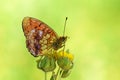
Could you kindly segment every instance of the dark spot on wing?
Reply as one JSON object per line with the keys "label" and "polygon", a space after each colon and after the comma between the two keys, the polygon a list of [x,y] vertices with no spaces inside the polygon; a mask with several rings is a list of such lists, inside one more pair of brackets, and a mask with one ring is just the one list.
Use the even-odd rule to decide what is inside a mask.
{"label": "dark spot on wing", "polygon": [[41,22],[39,25],[39,27],[43,24],[45,24]]}

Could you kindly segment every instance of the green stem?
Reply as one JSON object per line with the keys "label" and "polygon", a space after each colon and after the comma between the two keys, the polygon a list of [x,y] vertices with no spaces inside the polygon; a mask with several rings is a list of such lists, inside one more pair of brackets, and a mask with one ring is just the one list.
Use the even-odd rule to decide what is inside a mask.
{"label": "green stem", "polygon": [[61,80],[61,76],[62,76],[63,71],[62,69],[60,75],[59,80]]}
{"label": "green stem", "polygon": [[47,80],[47,72],[45,72],[45,80]]}
{"label": "green stem", "polygon": [[57,80],[58,75],[60,70],[60,67],[59,67],[56,74],[55,80]]}

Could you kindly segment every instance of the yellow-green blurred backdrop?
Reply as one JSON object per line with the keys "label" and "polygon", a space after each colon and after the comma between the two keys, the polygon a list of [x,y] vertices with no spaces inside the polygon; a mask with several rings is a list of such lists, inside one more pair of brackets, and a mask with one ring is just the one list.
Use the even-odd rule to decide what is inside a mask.
{"label": "yellow-green blurred backdrop", "polygon": [[73,53],[75,58],[74,59],[74,67],[71,74],[68,78],[62,80],[120,80],[120,0],[1,0],[0,3],[0,80],[44,80],[44,73],[36,68],[36,59],[27,51],[25,43],[25,38],[23,34],[21,23],[22,23],[22,19],[26,16],[29,16],[37,18],[45,22],[50,26],[60,35],[62,35],[64,22],[66,16],[68,16],[68,20],[66,30],[66,35],[70,37],[67,42],[66,45],[66,49],[69,49],[71,53]]}

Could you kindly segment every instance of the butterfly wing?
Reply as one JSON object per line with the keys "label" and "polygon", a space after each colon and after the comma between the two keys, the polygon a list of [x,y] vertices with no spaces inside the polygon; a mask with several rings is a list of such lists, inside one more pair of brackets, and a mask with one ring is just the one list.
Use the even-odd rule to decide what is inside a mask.
{"label": "butterfly wing", "polygon": [[42,55],[50,49],[52,44],[58,37],[54,30],[49,27],[48,25],[41,21],[37,19],[30,17],[25,17],[22,22],[22,26],[24,34],[26,38],[26,46],[31,54],[34,56],[37,56]]}

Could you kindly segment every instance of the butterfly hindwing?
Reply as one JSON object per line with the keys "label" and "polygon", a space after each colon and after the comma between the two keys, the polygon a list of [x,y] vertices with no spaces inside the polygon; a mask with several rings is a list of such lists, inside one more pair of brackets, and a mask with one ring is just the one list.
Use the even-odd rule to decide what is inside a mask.
{"label": "butterfly hindwing", "polygon": [[51,45],[57,38],[58,37],[54,30],[52,29],[47,25],[43,22],[37,19],[30,17],[25,17],[23,20],[22,25],[23,31],[26,38],[26,46],[32,55],[35,56],[42,55],[43,53],[44,52],[48,50],[51,46]]}

